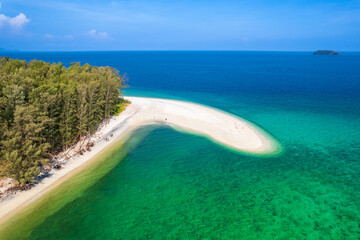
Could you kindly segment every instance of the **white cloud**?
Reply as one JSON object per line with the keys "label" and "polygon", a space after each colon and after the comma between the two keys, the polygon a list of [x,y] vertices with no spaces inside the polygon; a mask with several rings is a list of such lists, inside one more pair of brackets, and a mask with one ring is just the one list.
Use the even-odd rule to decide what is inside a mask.
{"label": "white cloud", "polygon": [[45,34],[45,38],[50,39],[54,38],[55,37],[51,34]]}
{"label": "white cloud", "polygon": [[5,16],[4,14],[0,14],[0,27],[4,25],[8,22],[9,17]]}
{"label": "white cloud", "polygon": [[92,38],[100,40],[105,40],[110,38],[109,34],[106,32],[98,32],[95,29],[91,30],[86,34]]}
{"label": "white cloud", "polygon": [[30,19],[27,18],[25,14],[21,13],[16,16],[12,18],[7,16],[3,14],[0,14],[0,27],[4,26],[5,25],[9,25],[11,28],[16,29],[21,29],[25,24],[30,22]]}
{"label": "white cloud", "polygon": [[13,18],[11,18],[9,19],[9,23],[12,27],[16,28],[20,28],[24,25],[30,21],[23,13],[20,13],[20,14]]}
{"label": "white cloud", "polygon": [[94,28],[93,30],[91,30],[87,33],[91,36],[96,36],[96,31]]}

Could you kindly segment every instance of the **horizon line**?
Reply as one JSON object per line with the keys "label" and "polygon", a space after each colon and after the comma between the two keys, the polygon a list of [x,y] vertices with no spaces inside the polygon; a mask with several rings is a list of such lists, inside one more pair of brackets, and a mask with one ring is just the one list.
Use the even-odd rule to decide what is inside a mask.
{"label": "horizon line", "polygon": [[185,50],[169,49],[164,50],[158,49],[148,50],[144,49],[128,50],[7,50],[3,49],[0,53],[19,52],[167,52],[165,51],[171,52],[169,51],[176,52],[191,52],[189,51],[196,52],[249,52],[314,52],[320,50],[330,50],[340,52],[360,52],[360,50],[337,50],[327,49],[305,50],[223,50],[219,49],[211,50],[203,50],[189,49]]}

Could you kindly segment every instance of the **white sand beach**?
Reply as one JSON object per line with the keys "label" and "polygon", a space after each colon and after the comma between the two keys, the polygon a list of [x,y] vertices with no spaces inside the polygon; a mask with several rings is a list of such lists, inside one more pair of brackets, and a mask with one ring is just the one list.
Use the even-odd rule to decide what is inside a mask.
{"label": "white sand beach", "polygon": [[197,104],[181,101],[155,98],[125,97],[132,102],[119,116],[113,118],[95,134],[102,135],[97,139],[93,148],[82,155],[75,156],[66,161],[62,168],[58,170],[52,169],[49,177],[45,178],[31,189],[27,191],[17,192],[14,196],[8,197],[0,201],[0,224],[4,222],[7,218],[38,198],[51,189],[57,186],[66,175],[83,165],[110,145],[139,127],[152,124],[165,124],[178,130],[183,130],[205,136],[221,144],[243,152],[255,154],[268,154],[277,150],[274,140],[267,136],[256,126],[242,119],[212,108]]}

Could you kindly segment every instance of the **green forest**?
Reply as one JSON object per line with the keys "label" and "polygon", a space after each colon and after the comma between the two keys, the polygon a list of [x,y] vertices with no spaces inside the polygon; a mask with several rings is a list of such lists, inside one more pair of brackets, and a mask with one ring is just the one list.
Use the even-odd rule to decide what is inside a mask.
{"label": "green forest", "polygon": [[32,183],[43,167],[49,164],[49,159],[56,154],[66,149],[81,139],[95,132],[100,123],[123,109],[126,101],[121,96],[125,83],[124,79],[115,68],[107,67],[98,67],[87,64],[73,63],[67,68],[60,63],[52,64],[35,60],[29,62],[2,57],[0,61],[0,177],[9,177],[15,179],[19,186]]}

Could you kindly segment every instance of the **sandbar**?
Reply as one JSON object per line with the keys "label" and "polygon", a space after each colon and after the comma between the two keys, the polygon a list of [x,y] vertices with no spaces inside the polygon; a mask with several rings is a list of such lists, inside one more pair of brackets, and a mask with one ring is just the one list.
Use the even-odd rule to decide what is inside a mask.
{"label": "sandbar", "polygon": [[101,137],[95,143],[93,148],[82,155],[75,156],[68,160],[64,166],[58,170],[52,169],[49,177],[46,177],[29,190],[18,192],[13,196],[5,198],[0,201],[0,224],[4,223],[8,218],[15,214],[23,208],[43,195],[51,189],[57,186],[66,175],[83,165],[102,151],[108,146],[141,126],[156,124],[163,124],[171,127],[177,130],[190,132],[207,137],[215,142],[241,152],[258,155],[268,155],[279,151],[279,146],[275,140],[258,127],[251,123],[243,119],[220,110],[202,105],[189,102],[174,100],[155,98],[133,97],[124,97],[132,102],[119,116],[111,118],[107,124],[97,131],[101,131]]}

